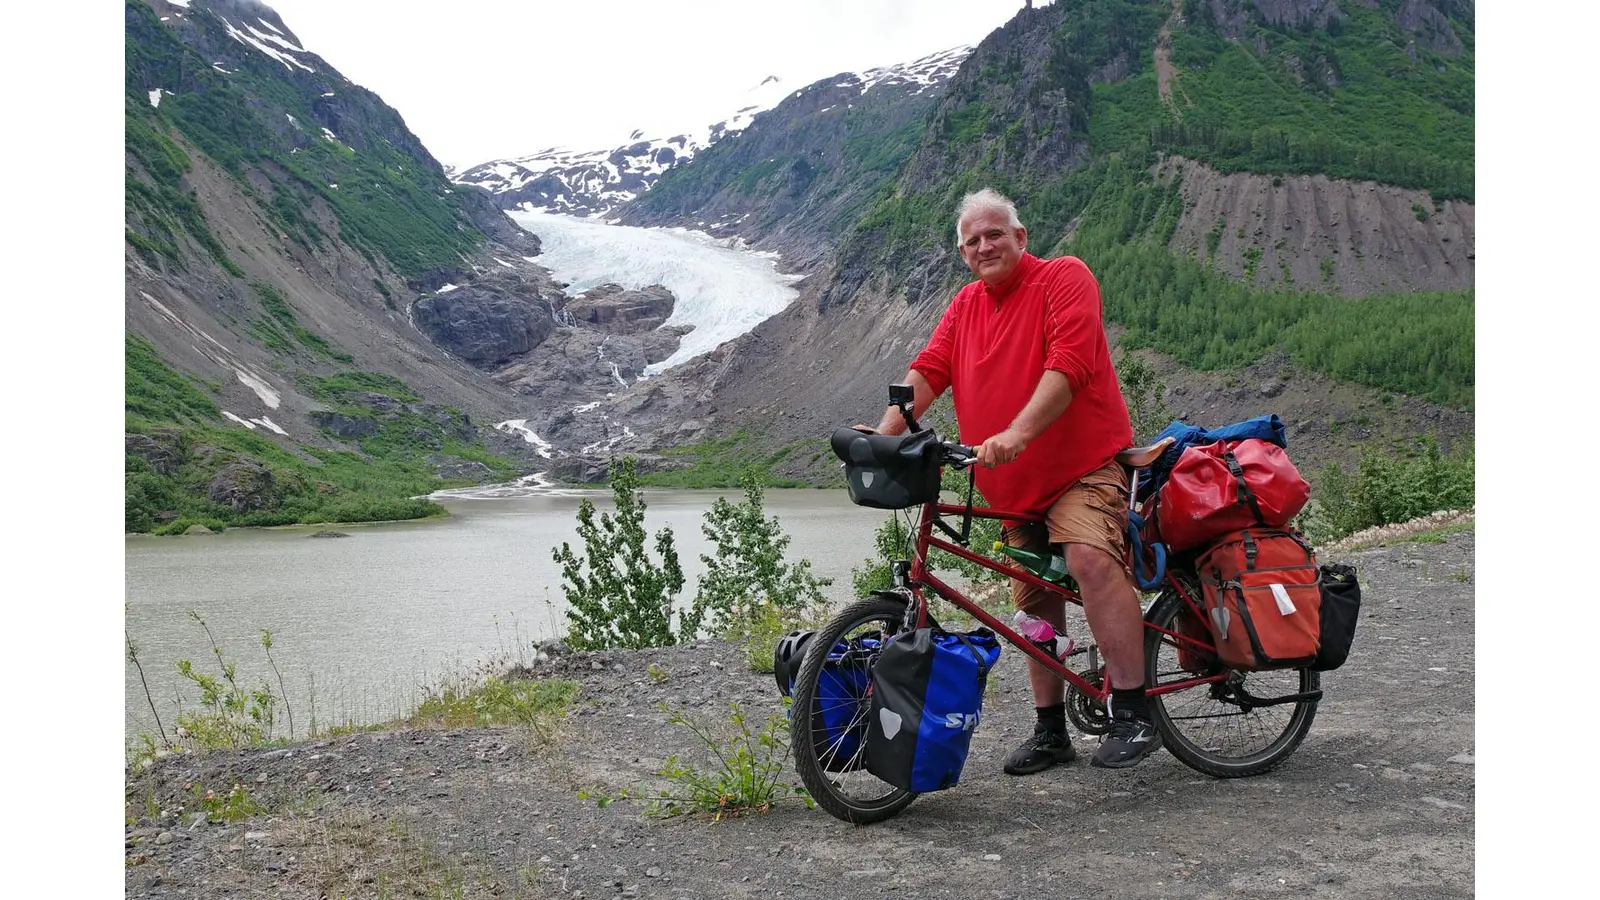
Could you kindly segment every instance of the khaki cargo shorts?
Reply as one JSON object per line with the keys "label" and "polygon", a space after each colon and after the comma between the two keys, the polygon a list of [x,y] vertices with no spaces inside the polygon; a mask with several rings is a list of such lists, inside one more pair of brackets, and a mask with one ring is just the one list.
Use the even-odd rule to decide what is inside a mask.
{"label": "khaki cargo shorts", "polygon": [[[1056,544],[1079,544],[1094,547],[1110,555],[1129,573],[1126,531],[1128,519],[1128,472],[1113,460],[1103,467],[1082,477],[1067,490],[1046,513],[1046,521],[1003,527],[1002,536],[1005,544],[1045,552]],[[1013,602],[1018,609],[1033,609],[1038,602],[1058,599],[1044,589],[1012,578],[1010,585]]]}

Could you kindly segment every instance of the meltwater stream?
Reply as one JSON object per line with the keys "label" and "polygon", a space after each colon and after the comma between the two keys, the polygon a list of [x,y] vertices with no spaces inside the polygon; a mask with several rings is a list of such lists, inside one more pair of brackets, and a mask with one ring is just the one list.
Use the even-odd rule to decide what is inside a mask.
{"label": "meltwater stream", "polygon": [[791,285],[800,278],[777,272],[777,255],[742,249],[698,231],[609,225],[595,221],[538,212],[510,212],[511,219],[541,239],[542,254],[532,260],[550,269],[556,278],[568,283],[567,293],[573,297],[604,283],[617,283],[630,290],[656,284],[664,285],[677,299],[667,325],[693,325],[673,355],[646,368],[645,375],[653,375],[714,349],[719,345],[749,331],[790,304],[799,294]]}

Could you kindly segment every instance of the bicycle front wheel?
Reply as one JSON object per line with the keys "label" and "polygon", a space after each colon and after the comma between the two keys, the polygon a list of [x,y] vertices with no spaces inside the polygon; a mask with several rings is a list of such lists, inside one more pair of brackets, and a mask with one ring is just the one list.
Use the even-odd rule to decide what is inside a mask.
{"label": "bicycle front wheel", "polygon": [[792,693],[790,737],[797,771],[815,803],[834,817],[857,825],[887,820],[907,807],[917,795],[876,778],[864,768],[870,699],[865,688],[882,643],[903,629],[907,603],[885,597],[874,597],[851,604],[836,616],[809,642]]}
{"label": "bicycle front wheel", "polygon": [[[1222,778],[1253,776],[1272,770],[1293,753],[1308,732],[1315,715],[1320,688],[1319,672],[1308,669],[1243,672],[1227,669],[1213,658],[1208,672],[1226,674],[1226,679],[1150,696],[1150,709],[1167,749],[1183,763],[1203,773]],[[1146,628],[1146,679],[1149,686],[1159,686],[1196,678],[1194,659],[1188,657],[1180,663],[1178,642],[1156,630]],[[1145,618],[1149,624],[1171,631],[1180,631],[1179,617],[1189,609],[1182,597],[1169,586],[1161,593]]]}

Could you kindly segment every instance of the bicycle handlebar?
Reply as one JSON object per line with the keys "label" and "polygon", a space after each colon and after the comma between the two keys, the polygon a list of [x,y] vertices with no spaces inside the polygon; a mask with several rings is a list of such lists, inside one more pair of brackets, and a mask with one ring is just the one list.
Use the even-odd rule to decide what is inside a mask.
{"label": "bicycle handlebar", "polygon": [[944,463],[959,469],[966,469],[977,462],[976,449],[953,441],[942,441],[941,445],[944,451]]}

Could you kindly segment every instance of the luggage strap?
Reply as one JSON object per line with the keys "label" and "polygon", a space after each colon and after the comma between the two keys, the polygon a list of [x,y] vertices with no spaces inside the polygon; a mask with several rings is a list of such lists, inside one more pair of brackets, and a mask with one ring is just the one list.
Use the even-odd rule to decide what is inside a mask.
{"label": "luggage strap", "polygon": [[968,634],[956,632],[950,632],[971,654],[974,661],[979,666],[979,678],[984,679],[993,667],[985,661],[985,656],[972,642]]}
{"label": "luggage strap", "polygon": [[1223,456],[1224,462],[1237,481],[1239,496],[1247,501],[1257,522],[1265,524],[1265,519],[1253,492],[1247,484],[1242,467],[1231,449],[1225,449]]}

